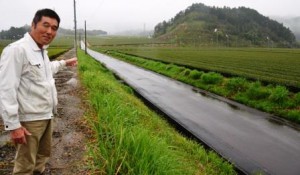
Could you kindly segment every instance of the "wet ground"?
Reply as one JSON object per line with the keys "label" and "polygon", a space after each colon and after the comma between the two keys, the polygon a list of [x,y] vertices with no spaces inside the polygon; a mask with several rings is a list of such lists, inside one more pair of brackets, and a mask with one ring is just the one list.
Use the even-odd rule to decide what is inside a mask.
{"label": "wet ground", "polygon": [[[54,120],[54,128],[52,150],[52,155],[46,169],[46,175],[64,175],[85,174],[86,170],[84,166],[83,158],[86,147],[85,146],[85,136],[82,124],[84,110],[81,106],[80,91],[80,86],[77,80],[77,67],[72,68],[66,68],[55,75],[57,91],[58,91],[58,114]],[[13,166],[13,160],[15,152],[15,147],[9,142],[8,132],[3,131],[3,122],[1,120],[0,133],[1,131],[0,142],[0,175],[11,174]],[[74,50],[71,50],[56,59],[67,59],[75,56]]]}
{"label": "wet ground", "polygon": [[89,54],[109,68],[128,84],[134,88],[137,92],[203,142],[224,157],[233,163],[243,172],[247,174],[252,174],[260,172],[264,174],[270,174],[299,175],[300,171],[300,138],[299,125],[295,125],[289,122],[282,120],[275,116],[256,110],[226,99],[192,87],[157,74],[128,64],[93,51],[89,50]]}

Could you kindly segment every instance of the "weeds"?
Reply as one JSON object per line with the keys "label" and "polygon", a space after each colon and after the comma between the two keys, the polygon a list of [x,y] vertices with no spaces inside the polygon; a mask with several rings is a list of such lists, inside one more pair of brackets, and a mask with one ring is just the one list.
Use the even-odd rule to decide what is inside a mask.
{"label": "weeds", "polygon": [[241,92],[245,91],[247,87],[247,83],[245,78],[238,77],[234,77],[234,78],[229,79],[227,83],[226,84],[226,88],[233,93]]}
{"label": "weeds", "polygon": [[255,100],[259,100],[268,98],[270,94],[270,93],[266,88],[262,87],[260,82],[258,81],[255,82],[250,84],[250,85],[249,89],[247,89],[246,93],[249,99]]}
{"label": "weeds", "polygon": [[196,80],[200,79],[202,75],[204,72],[196,70],[192,70],[190,73],[189,77],[195,80]]}
{"label": "weeds", "polygon": [[204,82],[206,84],[218,84],[222,82],[223,78],[223,76],[221,74],[213,72],[210,72],[202,74],[201,78],[202,82]]}
{"label": "weeds", "polygon": [[289,92],[286,88],[287,87],[280,86],[276,86],[275,90],[274,88],[269,97],[269,99],[272,101],[276,103],[282,104],[283,103],[287,100]]}
{"label": "weeds", "polygon": [[300,92],[299,92],[295,94],[294,99],[296,105],[300,105]]}

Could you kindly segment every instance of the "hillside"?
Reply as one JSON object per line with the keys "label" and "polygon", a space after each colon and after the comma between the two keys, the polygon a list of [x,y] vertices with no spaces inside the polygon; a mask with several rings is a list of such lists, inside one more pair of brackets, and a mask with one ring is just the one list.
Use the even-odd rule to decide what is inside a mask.
{"label": "hillside", "polygon": [[177,44],[187,44],[212,45],[235,46],[252,46],[279,47],[294,47],[296,43],[295,37],[291,30],[276,21],[262,15],[252,9],[244,7],[234,8],[229,8],[227,7],[221,8],[205,6],[204,4],[200,3],[198,4],[194,4],[187,8],[187,9],[180,12],[173,18],[168,21],[169,22],[163,21],[155,26],[154,37],[171,42],[177,42]]}
{"label": "hillside", "polygon": [[300,16],[298,17],[291,18],[283,17],[275,17],[273,18],[282,23],[290,29],[295,35],[297,40],[300,41]]}

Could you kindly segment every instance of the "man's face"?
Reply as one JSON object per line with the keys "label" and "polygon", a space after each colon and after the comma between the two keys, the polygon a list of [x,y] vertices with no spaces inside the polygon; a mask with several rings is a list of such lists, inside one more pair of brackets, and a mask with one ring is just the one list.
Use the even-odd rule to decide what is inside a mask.
{"label": "man's face", "polygon": [[58,23],[56,19],[54,18],[47,17],[43,16],[41,20],[35,25],[36,24],[32,23],[31,30],[30,34],[40,48],[51,43],[51,41],[55,38],[58,28]]}

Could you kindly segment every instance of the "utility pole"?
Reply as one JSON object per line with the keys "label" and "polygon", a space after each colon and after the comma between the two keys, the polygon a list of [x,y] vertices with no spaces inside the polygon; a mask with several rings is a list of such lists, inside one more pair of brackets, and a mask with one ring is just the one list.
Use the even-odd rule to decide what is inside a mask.
{"label": "utility pole", "polygon": [[77,55],[77,26],[76,11],[76,1],[74,0],[74,23],[75,37],[74,45],[75,49],[76,57]]}
{"label": "utility pole", "polygon": [[[81,35],[83,34],[79,33],[79,41],[83,40],[82,39],[82,36]],[[79,48],[81,48],[81,43],[80,46]]]}
{"label": "utility pole", "polygon": [[87,54],[87,35],[86,32],[87,34],[86,29],[86,20],[85,22],[85,54]]}

